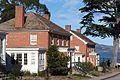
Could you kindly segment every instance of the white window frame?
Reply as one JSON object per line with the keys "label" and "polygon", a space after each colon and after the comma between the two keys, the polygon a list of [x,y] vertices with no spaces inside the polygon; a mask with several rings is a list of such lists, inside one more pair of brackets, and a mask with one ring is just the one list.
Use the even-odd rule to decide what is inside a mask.
{"label": "white window frame", "polygon": [[66,40],[66,46],[69,46],[69,40]]}
{"label": "white window frame", "polygon": [[79,51],[80,49],[80,47],[79,46],[75,46],[76,51]]}
{"label": "white window frame", "polygon": [[37,45],[37,35],[35,34],[30,34],[30,45]]}
{"label": "white window frame", "polygon": [[64,46],[64,40],[62,40],[62,46]]}
{"label": "white window frame", "polygon": [[35,65],[35,53],[31,53],[31,64],[34,65]]}

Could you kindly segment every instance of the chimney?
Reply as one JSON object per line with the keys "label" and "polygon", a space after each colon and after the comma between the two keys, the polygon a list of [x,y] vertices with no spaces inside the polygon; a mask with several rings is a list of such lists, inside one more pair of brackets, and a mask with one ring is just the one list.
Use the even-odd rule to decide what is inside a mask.
{"label": "chimney", "polygon": [[48,11],[44,13],[43,17],[47,19],[48,20],[50,20],[50,15],[51,17],[50,12],[49,13]]}
{"label": "chimney", "polygon": [[24,25],[24,7],[22,6],[15,6],[15,28],[22,28]]}
{"label": "chimney", "polygon": [[81,30],[80,29],[76,29],[76,33],[77,32],[81,33]]}
{"label": "chimney", "polygon": [[70,30],[71,32],[71,25],[65,25],[65,30],[69,32]]}

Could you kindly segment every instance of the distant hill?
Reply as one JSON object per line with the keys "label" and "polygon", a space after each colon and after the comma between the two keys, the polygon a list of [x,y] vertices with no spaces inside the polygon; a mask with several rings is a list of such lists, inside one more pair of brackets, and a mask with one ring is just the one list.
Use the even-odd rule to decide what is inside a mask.
{"label": "distant hill", "polygon": [[[100,44],[96,44],[95,51],[98,52],[112,52],[112,50],[113,46],[106,45]],[[120,47],[118,51],[119,53],[120,51]]]}

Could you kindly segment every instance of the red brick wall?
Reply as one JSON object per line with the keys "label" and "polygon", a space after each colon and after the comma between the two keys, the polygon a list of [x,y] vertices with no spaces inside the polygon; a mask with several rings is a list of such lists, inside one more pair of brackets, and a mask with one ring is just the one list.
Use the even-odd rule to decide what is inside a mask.
{"label": "red brick wall", "polygon": [[[37,47],[44,48],[48,48],[48,39],[49,41],[48,35],[49,37],[48,32],[9,32],[7,38],[7,47],[10,48],[23,47]],[[33,45],[35,46],[31,45],[30,44],[30,34],[37,34],[37,45]]]}
{"label": "red brick wall", "polygon": [[89,55],[89,61],[91,57],[93,60],[93,66],[96,66],[96,55]]}
{"label": "red brick wall", "polygon": [[83,54],[86,54],[86,49],[87,47],[85,43],[84,43],[80,40],[74,36],[72,35],[73,36],[71,41],[70,42],[70,46],[71,48],[75,48],[75,46],[79,46],[79,52]]}

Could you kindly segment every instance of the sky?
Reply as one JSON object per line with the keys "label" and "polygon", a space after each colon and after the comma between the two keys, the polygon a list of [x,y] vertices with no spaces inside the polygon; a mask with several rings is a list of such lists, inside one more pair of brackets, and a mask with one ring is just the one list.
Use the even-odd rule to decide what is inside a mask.
{"label": "sky", "polygon": [[[72,30],[76,30],[76,29],[80,28],[81,24],[80,26],[80,22],[84,14],[83,14],[78,10],[83,6],[85,5],[82,3],[82,0],[40,0],[41,3],[45,4],[48,8],[51,14],[51,21],[55,23],[60,26],[60,27],[65,28],[65,25],[71,25],[72,29]],[[113,39],[114,38],[107,38],[103,39],[96,37],[86,36],[95,42],[100,44],[111,45],[112,45]],[[100,17],[102,16],[98,14],[96,14],[96,15],[96,19]],[[84,30],[81,31],[84,32]]]}

